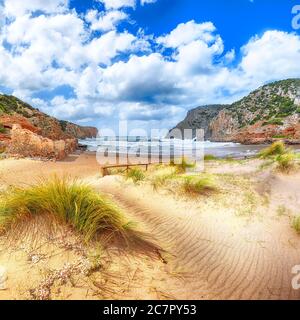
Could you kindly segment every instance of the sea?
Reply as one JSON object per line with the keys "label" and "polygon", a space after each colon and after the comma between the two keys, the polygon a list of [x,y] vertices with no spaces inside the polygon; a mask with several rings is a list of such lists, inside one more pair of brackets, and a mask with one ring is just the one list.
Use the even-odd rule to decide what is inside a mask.
{"label": "sea", "polygon": [[[192,156],[195,154],[195,150],[201,154],[212,155],[216,157],[223,158],[229,157],[236,158],[246,158],[254,156],[259,153],[259,151],[266,147],[266,145],[242,145],[237,143],[225,142],[218,143],[217,142],[190,140],[183,140],[159,138],[152,138],[136,136],[132,137],[103,137],[92,139],[79,140],[79,144],[86,146],[88,151],[92,152],[103,151],[103,150],[111,154],[116,153],[120,155],[137,155],[141,157],[146,157],[150,154],[154,156],[162,155],[168,156],[171,152],[175,157],[184,155],[186,157]],[[300,146],[298,146],[298,150],[300,151]]]}

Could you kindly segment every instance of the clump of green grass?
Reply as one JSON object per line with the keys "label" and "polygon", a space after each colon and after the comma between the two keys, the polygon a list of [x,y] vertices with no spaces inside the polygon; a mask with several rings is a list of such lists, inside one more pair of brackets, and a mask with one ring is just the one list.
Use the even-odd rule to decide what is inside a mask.
{"label": "clump of green grass", "polygon": [[288,149],[282,141],[279,141],[274,143],[269,147],[261,151],[259,155],[261,159],[267,159],[267,162],[262,165],[261,167],[262,169],[270,166],[274,164],[275,164],[275,169],[279,171],[284,173],[288,173],[296,167],[296,161],[297,157],[294,151],[289,148]]}
{"label": "clump of green grass", "polygon": [[60,222],[69,224],[84,235],[85,240],[89,241],[106,232],[108,232],[113,235],[120,236],[124,239],[130,241],[134,236],[138,239],[139,233],[135,231],[132,224],[126,219],[125,215],[120,208],[115,205],[109,198],[96,192],[90,187],[75,180],[61,179],[55,177],[47,181],[41,181],[36,185],[26,188],[20,188],[14,187],[4,192],[0,197],[0,231],[6,231],[12,227],[16,223],[28,218],[44,214],[52,216]]}
{"label": "clump of green grass", "polygon": [[194,162],[189,161],[188,159],[183,157],[184,158],[182,158],[180,163],[175,165],[176,169],[177,167],[177,172],[180,173],[184,173],[189,169],[191,170],[196,168],[196,163]]}
{"label": "clump of green grass", "polygon": [[277,214],[279,217],[286,216],[290,216],[290,210],[283,205],[280,205],[277,209]]}
{"label": "clump of green grass", "polygon": [[297,232],[298,233],[300,234],[300,215],[295,217],[294,217],[292,221],[292,226]]}
{"label": "clump of green grass", "polygon": [[173,167],[166,167],[158,170],[151,175],[150,182],[153,188],[156,190],[166,185],[168,181],[172,180],[178,177],[177,173],[177,169]]}
{"label": "clump of green grass", "polygon": [[204,156],[204,160],[207,161],[214,161],[218,159],[216,156],[209,154],[208,154]]}
{"label": "clump of green grass", "polygon": [[185,193],[192,195],[203,195],[212,193],[217,191],[217,188],[214,181],[211,177],[207,176],[189,176],[184,179],[183,184],[183,189]]}
{"label": "clump of green grass", "polygon": [[128,179],[132,179],[134,183],[137,183],[145,180],[145,175],[143,171],[139,168],[138,167],[128,170],[128,172],[126,174],[126,178]]}
{"label": "clump of green grass", "polygon": [[276,156],[279,156],[284,154],[288,152],[288,151],[285,145],[282,141],[279,141],[275,142],[270,146],[264,149],[259,153],[259,157],[265,159]]}
{"label": "clump of green grass", "polygon": [[285,153],[287,154],[280,155],[276,157],[276,168],[281,172],[288,173],[294,169],[296,165],[295,162],[296,158],[294,153]]}

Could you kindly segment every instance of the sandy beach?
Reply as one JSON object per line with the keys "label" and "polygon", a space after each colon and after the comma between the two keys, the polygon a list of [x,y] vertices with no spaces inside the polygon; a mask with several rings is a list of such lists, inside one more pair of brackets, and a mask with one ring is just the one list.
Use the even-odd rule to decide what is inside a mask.
{"label": "sandy beach", "polygon": [[[214,175],[220,190],[214,195],[189,198],[168,187],[155,190],[148,182],[137,184],[118,175],[102,178],[100,167],[93,154],[85,153],[68,157],[65,161],[51,162],[6,159],[0,161],[1,188],[13,185],[28,185],[40,178],[47,178],[54,174],[60,176],[69,175],[91,185],[97,191],[110,196],[143,231],[150,235],[162,250],[158,252],[144,252],[136,248],[125,249],[114,243],[101,246],[95,242],[86,244],[70,226],[58,224],[50,218],[35,218],[21,223],[17,228],[0,237],[0,265],[7,267],[7,290],[0,290],[0,299],[48,299],[51,292],[51,299],[300,299],[300,292],[292,289],[293,267],[300,264],[300,247],[299,236],[291,226],[291,218],[299,213],[300,201],[300,171],[289,175],[275,173],[269,169],[261,170],[261,160],[233,161],[229,162],[211,161],[206,164],[206,174]],[[101,256],[100,265],[91,272],[84,273],[88,259]],[[48,275],[51,274],[50,289],[43,294]],[[59,278],[62,273],[65,280]]]}

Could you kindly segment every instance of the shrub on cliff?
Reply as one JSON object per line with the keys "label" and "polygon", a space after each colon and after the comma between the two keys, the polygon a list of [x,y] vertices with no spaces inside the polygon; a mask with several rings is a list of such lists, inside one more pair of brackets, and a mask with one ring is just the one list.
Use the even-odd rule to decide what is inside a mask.
{"label": "shrub on cliff", "polygon": [[6,129],[2,126],[4,125],[0,124],[0,133],[5,133],[6,131]]}
{"label": "shrub on cliff", "polygon": [[132,223],[127,220],[123,211],[105,196],[95,192],[92,188],[77,181],[66,179],[60,179],[55,177],[47,181],[42,181],[38,184],[27,188],[12,188],[0,195],[0,230],[5,231],[13,227],[14,224],[24,219],[44,214],[53,216],[60,222],[69,224],[85,236],[86,241],[94,239],[99,235],[107,232],[112,235],[121,236],[121,238],[127,242],[136,241],[143,241],[143,234],[135,230]]}

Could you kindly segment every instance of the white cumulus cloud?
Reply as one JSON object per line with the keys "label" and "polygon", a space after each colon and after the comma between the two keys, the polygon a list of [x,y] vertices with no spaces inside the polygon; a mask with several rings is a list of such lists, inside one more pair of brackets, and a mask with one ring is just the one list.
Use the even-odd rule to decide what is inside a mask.
{"label": "white cumulus cloud", "polygon": [[[222,39],[222,34],[212,22],[187,21],[176,26],[168,34],[156,35],[147,34],[141,29],[130,32],[118,27],[121,22],[130,20],[130,8],[134,8],[138,2],[134,0],[101,0],[106,9],[98,5],[81,15],[69,8],[68,1],[60,0],[47,1],[39,0],[26,1],[16,0],[5,0],[0,17],[0,80],[0,86],[8,89],[14,94],[53,115],[81,123],[97,124],[98,118],[102,125],[116,122],[117,119],[127,119],[131,121],[171,127],[184,116],[187,110],[202,104],[231,102],[266,82],[293,77],[300,77],[300,36],[295,33],[289,33],[278,30],[269,30],[259,36],[254,36],[241,48],[225,48],[226,39]],[[59,91],[60,87],[67,87],[69,91],[65,96]],[[51,98],[45,98],[39,93],[46,91]],[[139,2],[142,5],[155,2],[151,0]]]}

